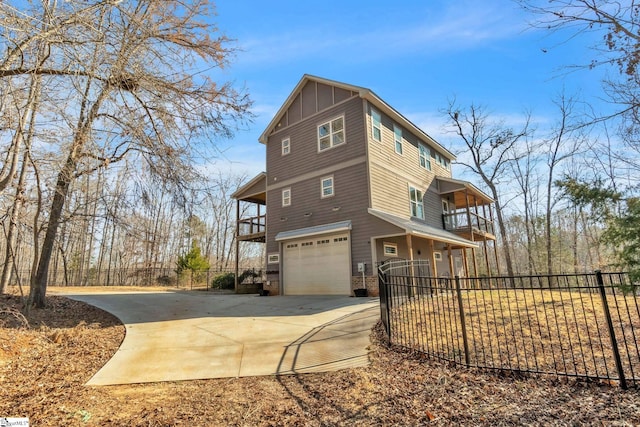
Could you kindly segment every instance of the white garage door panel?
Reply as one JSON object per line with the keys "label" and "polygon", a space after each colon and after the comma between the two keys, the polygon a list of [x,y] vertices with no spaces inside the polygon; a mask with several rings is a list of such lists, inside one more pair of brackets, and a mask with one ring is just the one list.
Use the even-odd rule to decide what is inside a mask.
{"label": "white garage door panel", "polygon": [[351,270],[350,261],[350,239],[348,234],[341,234],[307,238],[284,242],[284,257],[283,261],[284,273],[284,293],[288,295],[349,295]]}

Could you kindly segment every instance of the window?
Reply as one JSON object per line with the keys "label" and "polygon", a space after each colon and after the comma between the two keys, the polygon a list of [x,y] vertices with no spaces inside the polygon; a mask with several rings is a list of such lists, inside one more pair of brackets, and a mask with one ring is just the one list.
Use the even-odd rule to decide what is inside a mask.
{"label": "window", "polygon": [[384,242],[383,245],[383,251],[385,256],[398,256],[398,253],[397,244],[393,243]]}
{"label": "window", "polygon": [[268,255],[268,263],[271,264],[275,264],[279,263],[279,254],[275,253]]}
{"label": "window", "polygon": [[282,140],[281,149],[282,150],[281,153],[283,156],[289,154],[290,152],[290,139],[288,138]]}
{"label": "window", "polygon": [[344,117],[340,117],[322,124],[318,126],[318,150],[323,151],[341,144],[345,143],[344,122]]}
{"label": "window", "polygon": [[282,205],[283,207],[292,205],[291,204],[291,189],[289,188],[282,190]]}
{"label": "window", "polygon": [[423,203],[423,197],[422,192],[411,186],[409,188],[410,198],[411,212],[411,216],[419,218],[424,220]]}
{"label": "window", "polygon": [[428,148],[424,145],[419,143],[418,147],[419,149],[419,156],[420,166],[421,166],[428,170],[431,170],[431,156],[430,149]]}
{"label": "window", "polygon": [[448,170],[449,170],[450,166],[450,161],[438,153],[436,153],[435,156],[436,161],[439,165]]}
{"label": "window", "polygon": [[321,198],[323,198],[330,197],[334,195],[334,188],[333,177],[328,177],[321,179]]}
{"label": "window", "polygon": [[442,261],[442,253],[438,251],[437,251],[433,253],[435,261]]}
{"label": "window", "polygon": [[381,142],[381,115],[377,111],[372,109],[371,111],[372,129],[372,133],[373,139],[379,142]]}
{"label": "window", "polygon": [[394,134],[395,148],[395,152],[399,154],[402,154],[402,130],[401,128],[394,124]]}

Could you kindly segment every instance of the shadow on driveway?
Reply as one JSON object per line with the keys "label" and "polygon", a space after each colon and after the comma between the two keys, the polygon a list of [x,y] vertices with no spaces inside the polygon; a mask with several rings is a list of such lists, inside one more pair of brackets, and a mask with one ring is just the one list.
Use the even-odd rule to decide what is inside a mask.
{"label": "shadow on driveway", "polygon": [[228,295],[181,292],[158,292],[153,293],[99,294],[71,294],[67,296],[99,307],[115,315],[126,325],[126,336],[119,349],[109,362],[89,381],[88,385],[103,385],[283,374],[310,372],[321,372],[367,365],[371,329],[379,318],[379,299],[332,296],[291,296],[261,297],[253,295]]}

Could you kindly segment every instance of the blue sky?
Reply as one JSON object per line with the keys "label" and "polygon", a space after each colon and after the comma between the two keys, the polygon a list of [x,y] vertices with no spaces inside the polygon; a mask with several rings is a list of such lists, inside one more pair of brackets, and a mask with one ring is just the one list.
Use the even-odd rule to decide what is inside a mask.
{"label": "blue sky", "polygon": [[220,0],[217,4],[217,25],[223,33],[236,40],[235,44],[240,50],[221,77],[247,89],[254,102],[255,121],[229,141],[220,141],[227,161],[218,160],[215,167],[253,176],[264,168],[264,147],[256,140],[290,92],[305,73],[369,88],[446,147],[455,149],[455,137],[444,132],[445,118],[442,111],[453,97],[463,107],[472,103],[485,106],[495,116],[516,127],[521,124],[524,112],[529,110],[538,128],[553,122],[554,113],[552,99],[564,90],[569,95],[576,94],[600,108],[606,108],[600,100],[602,70],[570,70],[564,67],[574,64],[588,64],[595,55],[588,47],[598,34],[588,34],[572,39],[565,33],[550,34],[544,31],[532,29],[528,22],[534,19],[509,0],[455,1],[341,1],[291,0],[268,2]]}

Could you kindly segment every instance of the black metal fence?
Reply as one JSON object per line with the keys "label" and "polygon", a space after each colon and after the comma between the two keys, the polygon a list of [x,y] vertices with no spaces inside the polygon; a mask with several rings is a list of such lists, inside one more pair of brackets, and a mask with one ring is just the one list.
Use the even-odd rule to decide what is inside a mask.
{"label": "black metal fence", "polygon": [[421,352],[429,356],[469,367],[593,379],[616,382],[623,388],[640,385],[640,324],[639,285],[630,282],[626,273],[606,273],[480,278],[437,278],[429,276],[428,266],[421,262],[388,262],[379,267],[381,316],[390,343]]}

